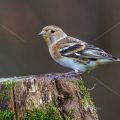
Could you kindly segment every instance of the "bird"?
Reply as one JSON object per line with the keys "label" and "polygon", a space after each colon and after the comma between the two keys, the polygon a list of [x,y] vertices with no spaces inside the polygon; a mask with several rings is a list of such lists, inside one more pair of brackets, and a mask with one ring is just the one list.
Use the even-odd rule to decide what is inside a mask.
{"label": "bird", "polygon": [[116,61],[120,61],[120,59],[117,58],[108,53],[101,49],[93,45],[76,38],[69,36],[60,28],[54,25],[48,25],[43,28],[41,32],[38,33],[39,36],[42,36],[46,43],[48,47],[49,52],[52,58],[59,64],[63,66],[71,69],[76,73],[82,74],[92,70],[96,68],[101,65],[109,63]]}

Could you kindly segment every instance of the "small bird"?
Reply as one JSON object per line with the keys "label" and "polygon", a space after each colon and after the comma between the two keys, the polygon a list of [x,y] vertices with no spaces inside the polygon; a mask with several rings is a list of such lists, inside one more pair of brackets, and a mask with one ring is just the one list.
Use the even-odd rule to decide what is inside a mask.
{"label": "small bird", "polygon": [[107,53],[101,49],[85,42],[80,40],[73,37],[68,36],[62,29],[58,27],[53,25],[49,25],[49,26],[44,27],[40,33],[38,35],[43,37],[45,41],[47,44],[50,54],[55,61],[61,65],[62,65],[71,69],[74,70],[75,73],[79,73],[82,74],[88,71],[90,71],[103,64],[109,63],[115,61],[120,61],[120,59],[114,57],[110,54]]}

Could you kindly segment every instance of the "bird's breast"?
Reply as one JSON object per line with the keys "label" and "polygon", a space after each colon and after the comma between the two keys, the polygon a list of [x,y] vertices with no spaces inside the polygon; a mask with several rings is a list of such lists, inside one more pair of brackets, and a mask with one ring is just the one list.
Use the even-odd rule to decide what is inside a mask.
{"label": "bird's breast", "polygon": [[49,51],[51,56],[55,61],[60,59],[61,57],[61,55],[58,50],[58,46],[56,44],[55,46],[51,46],[49,47]]}

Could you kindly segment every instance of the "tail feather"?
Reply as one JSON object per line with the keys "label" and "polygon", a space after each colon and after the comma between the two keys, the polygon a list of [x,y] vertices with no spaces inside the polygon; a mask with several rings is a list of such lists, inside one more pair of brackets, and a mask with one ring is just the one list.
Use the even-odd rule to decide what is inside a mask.
{"label": "tail feather", "polygon": [[118,58],[113,58],[113,61],[117,61],[120,62],[120,59]]}
{"label": "tail feather", "polygon": [[120,59],[115,60],[119,62],[120,62]]}

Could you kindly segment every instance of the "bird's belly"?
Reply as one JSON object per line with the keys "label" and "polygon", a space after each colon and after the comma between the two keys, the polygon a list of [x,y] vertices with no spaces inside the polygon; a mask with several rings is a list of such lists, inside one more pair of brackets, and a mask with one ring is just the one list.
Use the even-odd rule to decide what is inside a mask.
{"label": "bird's belly", "polygon": [[90,70],[96,68],[98,66],[96,61],[90,61],[86,66],[87,69]]}
{"label": "bird's belly", "polygon": [[88,70],[91,70],[97,67],[98,65],[96,61],[91,61],[87,64],[84,64],[68,58],[64,58],[62,59],[58,61],[57,61],[60,65],[70,68],[74,70],[78,70],[79,71],[84,72]]}
{"label": "bird's belly", "polygon": [[101,60],[92,61],[88,62],[90,63],[86,65],[88,66],[86,66],[88,70],[94,69],[95,68],[103,64],[109,63],[113,61],[109,60],[99,59]]}
{"label": "bird's belly", "polygon": [[56,61],[56,62],[65,67],[71,68],[71,69],[83,72],[88,71],[94,69],[100,65],[110,62],[110,61],[101,60],[97,61],[90,61],[89,63],[85,64],[79,62],[69,58],[63,57],[65,58],[63,58],[58,61]]}
{"label": "bird's belly", "polygon": [[85,72],[86,70],[86,65],[80,63],[72,59],[68,58],[63,58],[58,61],[55,61],[58,63],[63,66],[70,68],[74,70],[79,70],[77,71]]}

